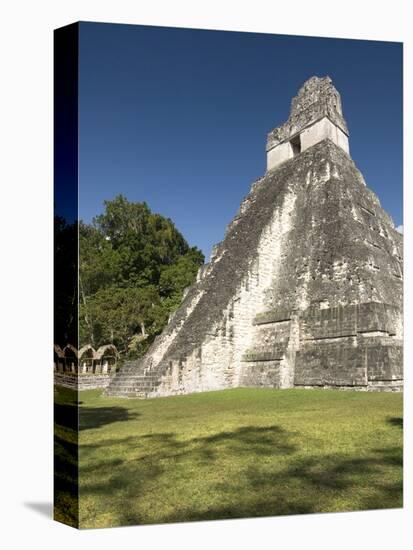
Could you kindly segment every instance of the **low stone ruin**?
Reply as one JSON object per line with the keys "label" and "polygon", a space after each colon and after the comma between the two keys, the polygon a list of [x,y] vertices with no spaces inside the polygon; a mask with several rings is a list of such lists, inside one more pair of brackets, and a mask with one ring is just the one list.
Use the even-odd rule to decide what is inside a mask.
{"label": "low stone ruin", "polygon": [[79,390],[88,389],[103,388],[107,387],[111,379],[115,376],[118,365],[119,354],[115,346],[111,344],[100,346],[96,352],[90,344],[82,347],[79,351],[71,344],[67,344],[63,349],[55,343],[54,348],[54,374],[55,384]]}

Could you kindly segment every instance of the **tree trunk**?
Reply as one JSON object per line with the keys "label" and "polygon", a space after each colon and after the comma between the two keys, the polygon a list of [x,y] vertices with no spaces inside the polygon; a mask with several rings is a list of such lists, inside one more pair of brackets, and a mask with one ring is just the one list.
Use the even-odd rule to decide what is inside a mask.
{"label": "tree trunk", "polygon": [[82,301],[84,305],[85,311],[84,319],[89,331],[90,338],[90,342],[93,346],[95,345],[93,328],[93,324],[90,318],[87,305],[86,296],[84,292],[82,283],[81,278],[79,272],[79,284],[80,294]]}

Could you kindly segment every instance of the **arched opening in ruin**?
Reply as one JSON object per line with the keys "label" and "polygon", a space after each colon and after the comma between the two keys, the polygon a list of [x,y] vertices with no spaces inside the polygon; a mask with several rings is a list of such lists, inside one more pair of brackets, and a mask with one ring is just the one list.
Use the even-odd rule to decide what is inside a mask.
{"label": "arched opening in ruin", "polygon": [[118,352],[115,346],[111,344],[109,344],[100,347],[97,351],[95,357],[95,372],[99,373],[108,374],[115,372],[117,363],[118,356]]}
{"label": "arched opening in ruin", "polygon": [[67,344],[63,350],[65,358],[65,372],[77,373],[78,369],[78,353],[76,348],[70,344]]}
{"label": "arched opening in ruin", "polygon": [[91,345],[84,345],[79,351],[79,362],[82,373],[92,373],[94,369],[94,365],[95,351]]}
{"label": "arched opening in ruin", "polygon": [[63,351],[59,346],[55,344],[54,347],[54,371],[62,373],[65,369],[65,355]]}

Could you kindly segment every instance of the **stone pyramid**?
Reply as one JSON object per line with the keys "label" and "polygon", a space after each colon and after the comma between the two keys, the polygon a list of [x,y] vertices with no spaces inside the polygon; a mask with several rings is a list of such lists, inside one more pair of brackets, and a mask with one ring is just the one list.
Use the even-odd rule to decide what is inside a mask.
{"label": "stone pyramid", "polygon": [[253,184],[238,213],[228,227],[223,241],[215,247],[209,263],[200,269],[195,283],[189,288],[179,308],[143,358],[124,365],[105,392],[110,395],[145,397],[163,396],[243,386],[286,388],[346,388],[362,390],[397,390],[402,388],[402,270],[403,239],[356,167],[349,154],[347,126],[343,117],[340,96],[329,77],[311,77],[292,101],[290,117],[287,122],[270,133],[267,142],[267,173]]}

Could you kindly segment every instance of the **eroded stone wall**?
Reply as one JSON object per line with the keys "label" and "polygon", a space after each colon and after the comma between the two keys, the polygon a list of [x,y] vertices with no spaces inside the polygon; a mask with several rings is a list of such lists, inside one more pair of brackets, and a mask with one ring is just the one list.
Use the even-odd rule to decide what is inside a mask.
{"label": "eroded stone wall", "polygon": [[64,373],[54,372],[54,383],[59,386],[65,387],[79,391],[94,389],[103,389],[108,387],[111,381],[115,378],[115,373],[111,374],[86,374]]}

